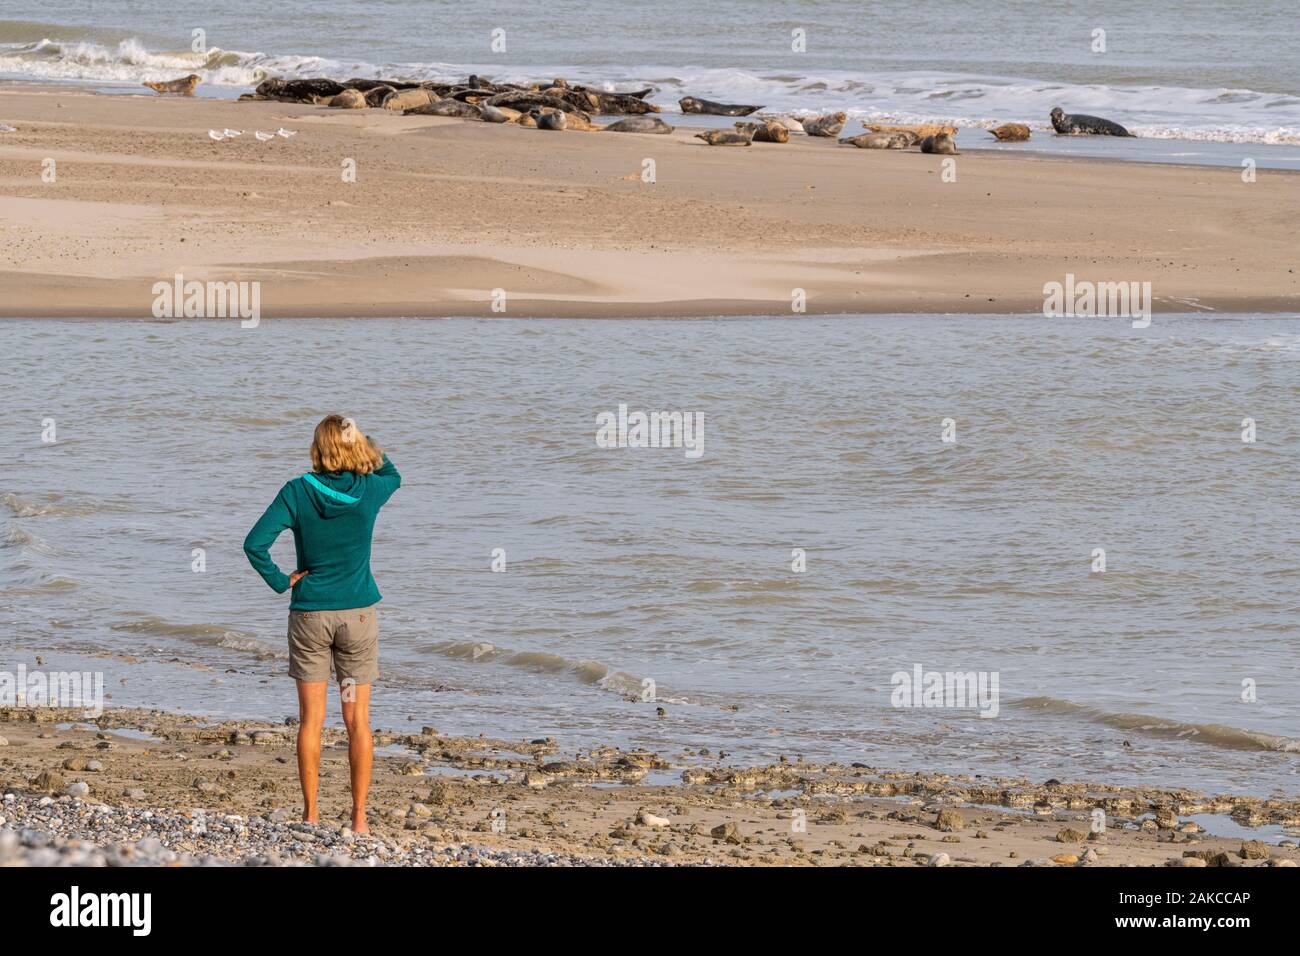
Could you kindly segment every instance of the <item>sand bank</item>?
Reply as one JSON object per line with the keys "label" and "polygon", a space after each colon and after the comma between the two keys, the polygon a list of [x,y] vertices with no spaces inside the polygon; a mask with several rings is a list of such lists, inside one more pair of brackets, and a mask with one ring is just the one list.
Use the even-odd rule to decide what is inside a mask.
{"label": "sand bank", "polygon": [[[973,131],[960,135],[956,182],[941,180],[942,156],[857,149],[807,137],[737,149],[708,148],[684,128],[669,136],[542,131],[452,119],[274,103],[116,95],[13,84],[0,87],[0,120],[18,128],[0,136],[0,316],[150,316],[154,282],[182,273],[186,279],[260,281],[263,316],[492,315],[492,289],[505,289],[506,314],[520,316],[790,315],[792,289],[805,289],[808,312],[1040,312],[1044,285],[1073,275],[1095,281],[1150,281],[1157,311],[1300,311],[1294,220],[1300,201],[1300,175],[1263,170],[1248,185],[1238,169],[1079,161],[978,151]],[[259,143],[252,132],[282,127],[299,134]],[[208,129],[244,130],[235,140],[213,142]],[[646,158],[655,162],[655,183],[641,181]],[[355,161],[356,182],[343,182],[348,160]],[[53,159],[54,181],[41,178]]]}

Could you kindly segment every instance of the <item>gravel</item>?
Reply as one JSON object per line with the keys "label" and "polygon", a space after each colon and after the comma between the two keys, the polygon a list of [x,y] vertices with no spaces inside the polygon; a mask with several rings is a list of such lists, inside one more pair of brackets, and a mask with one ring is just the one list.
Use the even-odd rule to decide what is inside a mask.
{"label": "gravel", "polygon": [[0,806],[0,866],[516,866],[664,866],[673,864],[660,860],[587,857],[574,854],[425,841],[407,845],[330,826],[287,821],[285,811],[250,817],[149,807],[112,806],[67,795],[56,797],[6,793]]}

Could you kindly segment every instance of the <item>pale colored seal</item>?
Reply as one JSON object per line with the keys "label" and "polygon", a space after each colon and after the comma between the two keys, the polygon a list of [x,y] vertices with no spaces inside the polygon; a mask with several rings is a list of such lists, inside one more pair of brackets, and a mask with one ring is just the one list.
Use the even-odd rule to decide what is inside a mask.
{"label": "pale colored seal", "polygon": [[444,98],[426,104],[422,106],[404,110],[402,115],[426,115],[471,118],[478,118],[480,114],[479,108],[473,105],[461,102],[457,100]]}
{"label": "pale colored seal", "polygon": [[658,117],[652,116],[639,115],[630,117],[611,123],[604,127],[605,131],[654,134],[672,133],[673,127]]}
{"label": "pale colored seal", "polygon": [[842,111],[822,116],[803,120],[802,125],[805,132],[810,136],[825,137],[838,137],[847,119],[847,114]]}
{"label": "pale colored seal", "polygon": [[789,138],[789,131],[780,121],[769,119],[761,122],[741,121],[734,124],[735,128],[742,132],[748,132],[754,142],[787,143]]}
{"label": "pale colored seal", "polygon": [[938,133],[922,139],[920,143],[921,152],[929,154],[943,154],[954,155],[958,154],[954,138],[949,133]]}
{"label": "pale colored seal", "polygon": [[696,138],[701,138],[708,146],[751,146],[752,134],[738,130],[709,130],[694,134]]}
{"label": "pale colored seal", "polygon": [[173,94],[189,96],[193,96],[196,87],[202,78],[196,74],[191,74],[184,77],[167,81],[151,82],[147,81],[142,84],[160,94]]}
{"label": "pale colored seal", "polygon": [[437,95],[428,90],[420,88],[414,88],[403,90],[395,90],[385,95],[381,101],[381,107],[388,110],[403,111],[426,105],[438,99]]}
{"label": "pale colored seal", "polygon": [[914,144],[908,133],[881,133],[869,132],[850,137],[838,139],[840,144],[849,144],[862,149],[904,149]]}
{"label": "pale colored seal", "polygon": [[481,114],[481,119],[485,122],[498,124],[511,122],[517,119],[521,114],[517,111],[486,105],[480,106]]}
{"label": "pale colored seal", "polygon": [[688,96],[679,100],[679,105],[683,113],[695,113],[713,115],[736,116],[747,116],[763,108],[759,106],[724,104]]}
{"label": "pale colored seal", "polygon": [[364,93],[355,89],[346,89],[328,100],[328,106],[332,108],[351,109],[366,108],[368,104]]}
{"label": "pale colored seal", "polygon": [[955,126],[939,124],[894,125],[863,122],[863,126],[867,130],[873,132],[897,133],[902,132],[914,134],[918,143],[923,137],[944,133],[954,137],[958,131]]}
{"label": "pale colored seal", "polygon": [[1006,123],[989,131],[998,141],[1017,142],[1029,140],[1032,133],[1027,125],[1018,123]]}
{"label": "pale colored seal", "polygon": [[1133,137],[1134,135],[1118,123],[1103,118],[1082,114],[1066,114],[1059,106],[1053,108],[1050,114],[1052,125],[1058,134],[1067,135],[1105,135],[1125,137]]}

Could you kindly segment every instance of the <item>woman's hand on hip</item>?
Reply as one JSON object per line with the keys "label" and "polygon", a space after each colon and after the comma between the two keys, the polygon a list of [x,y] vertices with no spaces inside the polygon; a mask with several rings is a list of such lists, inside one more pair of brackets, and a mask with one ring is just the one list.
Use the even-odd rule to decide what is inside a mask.
{"label": "woman's hand on hip", "polygon": [[294,587],[299,581],[309,573],[308,571],[295,571],[290,576],[290,588]]}

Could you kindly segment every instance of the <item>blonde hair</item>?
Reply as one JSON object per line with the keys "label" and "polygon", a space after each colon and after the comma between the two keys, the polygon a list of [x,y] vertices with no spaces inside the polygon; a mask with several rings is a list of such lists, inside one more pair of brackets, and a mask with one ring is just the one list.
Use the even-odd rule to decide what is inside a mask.
{"label": "blonde hair", "polygon": [[383,451],[360,432],[353,419],[331,413],[316,426],[310,452],[313,470],[318,473],[349,471],[364,475],[379,469],[383,463]]}

